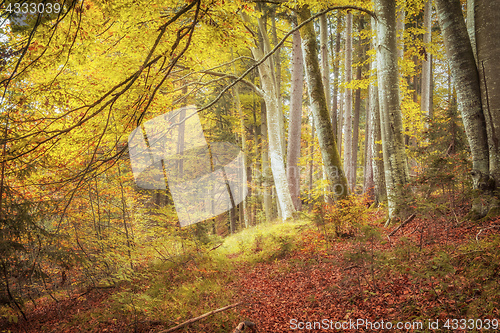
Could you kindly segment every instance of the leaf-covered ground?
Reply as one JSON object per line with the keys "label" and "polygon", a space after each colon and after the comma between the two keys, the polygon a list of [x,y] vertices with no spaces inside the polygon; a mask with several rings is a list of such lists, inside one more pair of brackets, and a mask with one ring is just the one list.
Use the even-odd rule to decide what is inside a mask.
{"label": "leaf-covered ground", "polygon": [[[444,327],[448,319],[482,319],[484,325],[488,319],[500,319],[500,275],[500,219],[481,223],[468,222],[459,224],[436,220],[430,221],[416,218],[388,238],[388,233],[395,228],[385,229],[379,226],[357,231],[356,236],[326,240],[322,229],[306,228],[286,251],[279,251],[275,259],[253,264],[237,262],[233,284],[229,285],[236,296],[234,301],[244,301],[243,305],[228,311],[236,318],[255,322],[259,332],[286,332],[301,331],[314,332],[335,331],[344,325],[342,331],[351,332],[376,331],[377,325],[393,325],[391,332],[460,331],[461,322],[448,321],[449,329]],[[109,310],[107,299],[117,290],[109,289],[95,289],[85,294],[58,302],[48,301],[27,312],[28,322],[20,319],[18,324],[1,323],[1,332],[152,332],[157,332],[169,327],[159,320],[121,316],[104,320],[99,314]],[[215,332],[202,320],[195,326],[185,328],[183,332]],[[429,318],[434,324],[438,320],[440,330],[429,330]],[[408,329],[409,324],[422,322],[423,328]],[[406,323],[407,329],[394,329],[398,322]],[[229,333],[237,324],[237,320],[232,327],[226,326]],[[219,312],[212,320],[225,315]],[[190,318],[178,318],[180,323]],[[370,329],[368,321],[375,325]],[[257,245],[254,251],[261,251]]]}
{"label": "leaf-covered ground", "polygon": [[[416,332],[430,331],[428,319],[433,320],[433,329],[438,319],[439,328],[444,330],[448,319],[500,319],[498,295],[499,264],[493,261],[490,273],[482,271],[496,252],[496,259],[500,251],[498,240],[488,250],[472,249],[468,250],[460,246],[468,241],[476,241],[498,233],[498,220],[480,224],[472,223],[455,226],[424,221],[416,219],[391,237],[364,243],[348,240],[333,242],[329,250],[316,253],[307,252],[311,240],[305,239],[303,244],[305,251],[297,251],[285,260],[261,264],[241,274],[241,278],[236,285],[247,305],[241,311],[242,316],[257,323],[262,332],[293,332],[302,327],[308,332],[333,331],[337,328],[347,332],[376,331],[377,327],[392,327],[392,331]],[[496,291],[491,300],[490,308],[484,308],[485,300],[478,301],[482,293]],[[449,321],[449,331],[459,332],[462,324]],[[407,325],[407,329],[396,330],[397,321]],[[415,322],[421,322],[423,329],[419,329]],[[390,254],[391,258],[380,258],[385,254]],[[391,231],[387,229],[382,235],[386,235]],[[408,329],[411,322],[415,329]],[[479,266],[474,267],[474,260]]]}

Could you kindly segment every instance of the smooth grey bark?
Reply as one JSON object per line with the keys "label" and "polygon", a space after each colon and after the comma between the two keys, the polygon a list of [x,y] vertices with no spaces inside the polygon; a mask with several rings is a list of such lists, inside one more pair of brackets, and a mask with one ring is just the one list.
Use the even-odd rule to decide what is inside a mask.
{"label": "smooth grey bark", "polygon": [[467,0],[466,24],[471,44],[473,52],[476,61],[477,63],[477,57],[476,38],[476,34],[475,30],[476,26],[475,21],[475,0]]}
{"label": "smooth grey bark", "polygon": [[[247,166],[248,162],[247,158],[246,135],[246,131],[244,123],[244,118],[241,106],[241,103],[239,93],[238,85],[235,85],[233,88],[235,104],[238,115],[240,119],[240,124],[241,138],[242,148],[241,148],[244,153],[243,158],[243,163],[244,167],[242,171],[243,171],[243,176],[242,174],[243,179],[247,180]],[[249,228],[248,217],[248,207],[246,198],[241,202],[240,213],[240,224],[243,220],[245,228]]]}
{"label": "smooth grey bark", "polygon": [[[333,194],[335,198],[343,198],[348,195],[348,191],[346,179],[343,172],[339,155],[327,106],[325,94],[320,71],[317,50],[317,42],[312,21],[300,29],[302,40],[302,47],[304,55],[306,79],[310,98],[315,127],[317,131],[318,139],[321,151],[323,163],[327,177],[333,189]],[[305,5],[298,11],[299,23],[305,21],[311,17],[310,9]]]}
{"label": "smooth grey bark", "polygon": [[477,61],[479,73],[480,85],[482,100],[482,106],[487,126],[488,134],[489,156],[489,168],[490,174],[495,180],[497,189],[500,184],[500,108],[500,68],[499,64],[500,58],[500,0],[475,0],[475,30],[477,53]]}
{"label": "smooth grey bark", "polygon": [[261,137],[262,145],[261,143],[262,150],[261,154],[262,164],[262,177],[263,199],[263,203],[266,222],[272,221],[272,190],[271,186],[272,172],[269,166],[268,144],[267,115],[266,106],[264,102],[261,102]]}
{"label": "smooth grey bark", "polygon": [[[285,144],[282,130],[284,126],[282,117],[280,117],[279,96],[277,89],[275,73],[273,69],[272,58],[267,58],[258,68],[259,75],[266,107],[267,124],[269,145],[269,154],[274,182],[275,187],[281,214],[284,220],[292,218],[295,211],[294,205],[290,194],[285,167],[284,154],[284,146]],[[263,17],[259,18],[259,33],[261,37],[262,43],[259,48],[251,48],[254,59],[258,60],[262,58],[266,49],[270,50],[269,40],[264,27]]]}
{"label": "smooth grey bark", "polygon": [[310,204],[312,204],[312,193],[314,181],[314,150],[315,130],[314,123],[315,122],[311,121],[311,139],[309,149],[309,167],[308,188],[308,199]]}
{"label": "smooth grey bark", "polygon": [[374,200],[375,204],[385,201],[387,198],[387,192],[385,180],[384,162],[382,145],[380,142],[382,139],[381,133],[380,118],[378,91],[378,87],[374,85],[370,87],[372,96],[370,107],[371,107],[371,116],[373,127],[373,140],[371,148],[372,152],[372,165],[373,171],[374,193]]}
{"label": "smooth grey bark", "polygon": [[405,1],[400,1],[398,6],[397,7],[397,20],[396,24],[397,36],[397,49],[398,59],[402,60],[404,56],[404,34],[405,30],[406,10]]}
{"label": "smooth grey bark", "polygon": [[[426,51],[425,57],[422,63],[422,70],[421,93],[421,97],[420,110],[426,113],[426,114],[429,119],[432,118],[432,104],[431,100],[432,96],[431,92],[432,86],[432,59],[430,54]],[[431,42],[432,6],[432,0],[427,0],[424,7],[424,26],[425,32],[423,38],[424,47],[428,50]]]}
{"label": "smooth grey bark", "polygon": [[328,55],[328,38],[327,17],[325,13],[324,15],[320,16],[320,51],[322,79],[325,91],[327,106],[330,115],[331,109],[330,76],[330,71]]}
{"label": "smooth grey bark", "polygon": [[[322,81],[324,88],[326,101],[327,105],[328,113],[331,118],[330,77],[330,72],[328,54],[328,35],[327,18],[326,14],[320,16],[320,49],[321,69]],[[324,198],[325,202],[329,202],[330,198],[327,193],[329,189],[326,186],[324,189]],[[326,173],[323,165],[322,171],[324,180],[326,177]]]}
{"label": "smooth grey bark", "polygon": [[[340,138],[337,124],[339,123],[340,116],[338,108],[338,96],[339,74],[339,63],[340,53],[341,31],[341,26],[340,28],[341,20],[341,16],[340,11],[337,16],[336,32],[335,41],[335,52],[332,56],[333,62],[333,90],[331,114],[333,130],[334,130],[334,135],[337,141],[337,147],[340,155],[341,149],[340,143],[342,142]],[[332,48],[331,48],[333,53],[333,46]]]}
{"label": "smooth grey bark", "polygon": [[[235,105],[238,116],[240,119],[240,129],[241,135],[240,137],[242,148],[241,148],[244,153],[243,158],[243,165],[244,165],[242,178],[247,181],[247,167],[248,161],[247,157],[246,136],[245,121],[244,116],[242,111],[238,85],[234,85],[233,89]],[[249,217],[248,210],[247,200],[246,198],[241,202],[240,213],[240,224],[243,220],[245,228],[249,228],[248,217]],[[236,67],[233,61],[233,74],[237,75],[236,74]],[[231,48],[231,58],[234,59],[233,51]]]}
{"label": "smooth grey bark", "polygon": [[[281,92],[281,55],[280,48],[278,48],[274,54],[274,59],[272,63],[274,67],[275,73],[275,82],[276,88],[278,95],[278,101],[279,113],[278,111],[279,120],[282,125],[280,128],[282,138],[286,137],[284,122],[283,107],[283,100]],[[276,23],[276,14],[275,10],[271,10],[271,32],[273,40],[273,44],[276,45],[278,42]],[[271,49],[269,42],[268,41],[264,43],[265,47],[265,53],[267,54]],[[281,150],[285,157],[286,149],[286,143],[283,139]],[[259,19],[259,23],[263,22]],[[264,37],[266,40],[267,36]]]}
{"label": "smooth grey bark", "polygon": [[[345,170],[349,188],[352,192],[353,175],[352,164],[353,155],[352,144],[352,90],[350,87],[346,87],[345,92],[344,115],[344,170]],[[346,19],[345,42],[345,82],[348,86],[352,80],[352,13],[348,11]]]}
{"label": "smooth grey bark", "polygon": [[[360,118],[361,104],[361,89],[357,88],[354,95],[353,121],[352,130],[352,149],[351,147],[352,155],[351,164],[350,169],[352,170],[350,188],[353,192],[355,189],[357,178],[357,159],[358,155],[359,133]],[[356,70],[356,80],[361,80],[361,76],[362,70],[360,65]]]}
{"label": "smooth grey bark", "polygon": [[297,166],[300,155],[301,139],[302,105],[303,87],[304,80],[303,73],[303,56],[301,48],[301,42],[300,33],[298,30],[293,33],[292,48],[291,80],[290,105],[290,111],[288,137],[287,164],[287,174],[290,193],[296,210],[301,210],[300,191],[300,174],[298,164]]}
{"label": "smooth grey bark", "polygon": [[344,109],[344,101],[343,94],[339,92],[339,98],[340,104],[338,108],[338,117],[337,122],[338,120],[337,127],[337,144],[339,155],[340,156],[342,156],[342,151],[343,133],[344,123],[345,121],[344,116],[345,116],[343,111]]}
{"label": "smooth grey bark", "polygon": [[[371,162],[373,172],[374,194],[374,201],[375,205],[386,200],[387,196],[386,191],[384,164],[382,149],[381,139],[380,113],[379,108],[379,99],[377,82],[375,82],[369,86],[370,113],[370,122],[372,125],[372,130],[371,132],[373,137],[370,148],[372,157]],[[376,79],[377,65],[377,57],[374,57],[370,64],[370,72]],[[377,27],[376,26],[376,20],[371,17],[371,25],[376,34]],[[375,39],[372,39],[372,47],[376,48],[377,43]]]}
{"label": "smooth grey bark", "polygon": [[379,105],[381,124],[381,131],[385,174],[386,188],[388,197],[389,221],[398,214],[398,206],[397,201],[402,194],[403,186],[408,182],[408,170],[403,133],[402,114],[400,106],[399,74],[398,67],[398,55],[396,33],[396,0],[375,0],[375,10],[378,19],[377,30],[377,69],[379,96]]}
{"label": "smooth grey bark", "polygon": [[[351,165],[352,175],[351,184],[349,184],[352,191],[354,192],[357,181],[357,165],[358,157],[359,135],[360,118],[361,104],[361,88],[358,87],[355,92],[354,97],[353,127],[352,150],[352,161]],[[365,39],[359,38],[356,49],[358,54],[358,62],[364,63],[365,59],[366,50],[364,46]],[[362,76],[362,64],[358,64],[356,71],[356,80],[361,80]],[[358,29],[361,32],[364,28],[364,18],[361,17],[359,20],[359,24]]]}
{"label": "smooth grey bark", "polygon": [[365,132],[364,156],[363,177],[363,193],[367,194],[368,198],[373,201],[374,197],[374,188],[373,169],[372,164],[373,152],[372,148],[373,142],[373,124],[371,118],[371,99],[373,96],[370,92],[370,86],[367,101],[366,113]]}
{"label": "smooth grey bark", "polygon": [[471,45],[462,13],[460,0],[435,0],[438,17],[442,32],[448,61],[450,65],[451,73],[457,95],[458,108],[461,113],[472,156],[473,172],[482,175],[489,176],[489,158],[488,143],[485,118],[482,110],[479,77]]}

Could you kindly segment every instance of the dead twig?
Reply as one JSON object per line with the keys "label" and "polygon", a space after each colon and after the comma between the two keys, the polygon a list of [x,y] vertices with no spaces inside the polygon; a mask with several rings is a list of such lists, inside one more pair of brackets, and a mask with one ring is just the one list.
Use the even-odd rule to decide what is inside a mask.
{"label": "dead twig", "polygon": [[481,230],[477,233],[476,238],[477,243],[479,240],[479,236],[483,231],[496,228],[500,228],[500,225],[495,225],[485,228],[479,229]]}
{"label": "dead twig", "polygon": [[200,320],[216,313],[224,311],[233,308],[242,304],[244,302],[238,302],[216,310],[211,311],[200,316],[195,318],[190,319],[174,327],[158,332],[159,333],[167,333],[175,331],[185,326]]}
{"label": "dead twig", "polygon": [[220,243],[220,244],[210,249],[209,252],[215,250],[220,247],[223,243]]}
{"label": "dead twig", "polygon": [[389,237],[393,235],[400,229],[413,220],[416,216],[416,214],[412,214],[402,223],[395,229],[391,232],[388,234],[388,238]]}

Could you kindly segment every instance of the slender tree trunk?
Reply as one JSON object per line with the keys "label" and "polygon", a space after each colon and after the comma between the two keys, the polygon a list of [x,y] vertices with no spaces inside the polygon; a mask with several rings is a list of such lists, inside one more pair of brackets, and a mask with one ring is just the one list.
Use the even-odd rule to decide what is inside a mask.
{"label": "slender tree trunk", "polygon": [[[244,123],[244,118],[241,106],[239,91],[237,85],[233,89],[234,91],[234,95],[237,112],[240,119],[240,125],[241,137],[240,137],[242,144],[242,151],[244,152],[243,159],[243,165],[244,165],[242,178],[247,182],[247,165],[248,163],[247,158],[246,135],[246,131]],[[248,215],[247,202],[246,198],[241,202],[240,213],[241,222],[239,223],[244,222],[245,228],[248,228]]]}
{"label": "slender tree trunk", "polygon": [[[352,163],[353,156],[352,143],[352,89],[348,87],[345,89],[344,128],[344,170],[345,170],[350,190],[352,191],[353,176]],[[346,20],[346,27],[345,34],[346,32],[345,53],[345,81],[348,86],[352,82],[352,13],[348,12]]]}
{"label": "slender tree trunk", "polygon": [[[329,181],[332,186],[334,196],[342,198],[348,195],[347,183],[342,169],[339,155],[327,106],[325,94],[320,74],[317,51],[317,43],[313,25],[311,21],[301,29],[301,33],[305,64],[306,79],[310,96],[312,112],[313,112],[314,123],[318,133],[318,139],[321,151],[323,163]],[[311,17],[310,9],[304,5],[300,10],[298,14],[301,23]]]}
{"label": "slender tree trunk", "polygon": [[[349,184],[352,191],[354,191],[356,186],[357,178],[357,159],[358,155],[359,133],[360,118],[361,104],[361,89],[357,88],[354,95],[354,101],[353,124],[352,131],[353,135],[352,140],[352,159],[351,168],[352,172],[351,181],[353,183]],[[356,70],[356,80],[361,80],[362,69],[360,65]]]}
{"label": "slender tree trunk", "polygon": [[[339,98],[340,104],[338,108],[338,121],[337,126],[338,140],[337,145],[339,153],[339,156],[342,156],[342,149],[343,131],[345,119],[344,120],[345,116],[343,111],[344,109],[344,100],[343,95],[341,92]],[[344,158],[345,160],[345,155]]]}
{"label": "slender tree trunk", "polygon": [[[275,75],[271,58],[269,58],[261,64],[258,69],[263,92],[267,115],[267,123],[269,146],[269,154],[276,193],[280,207],[283,220],[290,219],[295,211],[293,202],[290,194],[285,167],[284,154],[283,148],[285,144],[282,129],[284,127],[279,112],[279,101]],[[262,43],[261,48],[252,48],[252,54],[256,60],[261,59],[266,49],[270,50],[269,42],[264,27],[263,19],[259,17],[259,32],[261,36]]]}
{"label": "slender tree trunk", "polygon": [[371,121],[371,101],[372,95],[369,91],[368,96],[366,110],[365,134],[364,153],[363,178],[363,193],[367,195],[370,200],[374,200],[374,190],[373,169],[372,165],[373,153],[372,149],[373,141],[373,124]]}
{"label": "slender tree trunk", "polygon": [[301,47],[300,31],[296,31],[293,35],[292,50],[291,91],[290,112],[287,160],[287,173],[290,192],[294,205],[297,210],[301,210],[300,191],[300,174],[298,166],[298,160],[300,156],[301,138],[302,105],[303,85],[303,57]]}
{"label": "slender tree trunk", "polygon": [[261,102],[261,136],[262,158],[262,177],[263,199],[264,210],[266,219],[266,223],[272,220],[272,211],[271,213],[272,206],[271,179],[273,178],[271,169],[269,165],[268,145],[267,124],[267,114],[265,102]]}
{"label": "slender tree trunk", "polygon": [[[276,89],[278,96],[278,106],[279,110],[278,114],[279,118],[281,135],[282,139],[286,137],[284,122],[283,107],[283,101],[281,91],[281,80],[282,82],[281,73],[281,54],[279,47],[274,54],[273,60],[272,64],[274,65],[275,75],[275,81]],[[276,14],[275,10],[271,10],[271,30],[273,42],[275,46],[278,42],[276,23]],[[286,153],[286,144],[285,140],[282,140],[282,145],[281,150],[284,157]],[[268,53],[270,50],[270,44],[267,42],[264,43],[265,49],[265,53]],[[266,36],[264,36],[264,40],[266,40]],[[259,22],[263,22],[260,19]]]}
{"label": "slender tree trunk", "polygon": [[[420,108],[422,112],[425,112],[428,118],[432,118],[431,98],[432,98],[431,90],[432,86],[432,59],[430,53],[426,51],[424,60],[422,63],[422,71],[421,94],[421,101]],[[427,0],[424,9],[424,26],[425,32],[423,36],[423,41],[425,49],[429,50],[431,41],[432,15],[432,0]]]}
{"label": "slender tree trunk", "polygon": [[485,116],[488,132],[489,156],[489,166],[490,174],[495,180],[497,189],[500,184],[500,80],[500,67],[498,63],[500,59],[500,0],[476,0],[475,11],[475,30],[477,50],[477,60],[479,73],[482,102],[482,106]]}
{"label": "slender tree trunk", "polygon": [[[241,134],[240,138],[242,146],[243,156],[243,163],[244,167],[242,176],[248,184],[247,170],[247,166],[248,162],[247,157],[246,136],[245,121],[244,116],[242,111],[238,85],[235,85],[233,88],[235,105],[240,122],[240,130]],[[246,198],[241,202],[240,213],[240,223],[244,221],[245,228],[248,228],[248,211],[247,202]],[[236,74],[236,68],[233,62],[233,74],[237,75]],[[233,51],[231,48],[231,58],[234,59],[233,55]]]}
{"label": "slender tree trunk", "polygon": [[404,57],[404,35],[405,29],[406,11],[405,0],[401,1],[397,7],[397,19],[396,23],[397,37],[397,56],[399,61],[402,61]]}
{"label": "slender tree trunk", "polygon": [[[375,205],[386,200],[387,196],[386,191],[384,164],[382,149],[382,145],[380,142],[382,139],[381,135],[380,116],[379,104],[378,85],[374,83],[369,86],[370,102],[370,122],[373,126],[373,138],[371,148],[370,146],[372,158],[371,162],[373,170],[374,192],[374,201]],[[377,59],[375,56],[371,64],[371,71],[376,78],[377,64]],[[372,29],[377,31],[376,21],[373,17],[371,20]],[[376,48],[377,42],[372,38],[372,47]]]}
{"label": "slender tree trunk", "polygon": [[[321,70],[322,80],[324,88],[328,112],[331,121],[331,110],[330,77],[330,72],[328,54],[328,34],[327,17],[325,13],[324,15],[320,16],[320,48]],[[328,194],[328,187],[324,187],[324,198],[325,202],[329,202],[330,198]],[[326,179],[326,172],[324,166],[322,167],[323,179]]]}
{"label": "slender tree trunk", "polygon": [[341,20],[341,16],[340,11],[337,16],[336,34],[335,41],[335,52],[332,56],[332,59],[334,59],[333,72],[333,87],[332,106],[331,110],[332,116],[332,124],[334,132],[334,135],[337,141],[338,145],[337,147],[340,155],[341,147],[340,145],[341,141],[338,131],[338,120],[340,117],[338,110],[338,96],[339,74],[339,64],[340,52],[341,30],[340,26]]}
{"label": "slender tree trunk", "polygon": [[325,13],[324,15],[320,16],[320,51],[322,80],[324,87],[327,105],[328,110],[330,115],[331,109],[331,104],[330,81],[330,71],[328,55],[328,35],[327,18]]}
{"label": "slender tree trunk", "polygon": [[474,56],[477,64],[477,56],[476,37],[476,33],[475,28],[476,30],[475,15],[475,0],[467,0],[467,9],[466,18],[467,16],[466,24]]}
{"label": "slender tree trunk", "polygon": [[377,31],[378,42],[377,49],[377,68],[382,141],[384,161],[385,177],[389,206],[389,221],[399,213],[399,208],[396,201],[401,197],[403,191],[403,186],[407,183],[408,177],[408,171],[403,132],[402,115],[400,105],[399,81],[397,56],[398,56],[396,40],[396,5],[395,0],[375,0],[375,10],[378,18]]}
{"label": "slender tree trunk", "polygon": [[309,193],[308,198],[310,206],[311,208],[312,202],[312,193],[314,181],[314,152],[315,130],[314,123],[315,122],[311,121],[311,139],[309,149],[309,176],[308,189]]}

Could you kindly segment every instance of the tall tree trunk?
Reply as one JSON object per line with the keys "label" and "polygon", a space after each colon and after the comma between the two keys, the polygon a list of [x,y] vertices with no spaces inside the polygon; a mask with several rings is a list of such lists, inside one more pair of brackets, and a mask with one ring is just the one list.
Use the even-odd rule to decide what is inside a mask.
{"label": "tall tree trunk", "polygon": [[[248,161],[247,157],[246,136],[245,121],[244,116],[242,111],[238,85],[234,85],[233,89],[235,105],[238,116],[240,120],[240,129],[241,135],[239,139],[241,140],[242,150],[244,154],[243,157],[243,165],[244,165],[242,178],[245,179],[246,183],[245,187],[249,186],[248,185],[248,181],[247,168]],[[245,228],[248,228],[249,225],[248,220],[249,216],[248,211],[247,199],[245,198],[241,203],[239,212],[240,214],[240,224],[243,220]],[[233,61],[233,74],[237,75],[236,74],[236,67]],[[233,51],[231,47],[231,57],[234,61]]]}
{"label": "tall tree trunk", "polygon": [[263,199],[263,203],[266,222],[272,221],[272,190],[271,185],[272,173],[269,165],[268,144],[268,132],[266,104],[263,102],[261,102],[261,136],[262,158],[262,177]]}
{"label": "tall tree trunk", "polygon": [[408,171],[403,132],[402,115],[400,104],[400,100],[398,66],[398,56],[396,40],[396,5],[395,0],[375,0],[375,11],[378,17],[377,32],[378,41],[377,50],[377,68],[382,141],[386,185],[389,207],[389,221],[398,214],[399,208],[396,201],[402,196],[403,186],[407,183],[408,177]]}
{"label": "tall tree trunk", "polygon": [[476,0],[475,13],[475,24],[477,55],[482,101],[482,105],[485,116],[488,131],[489,155],[489,166],[490,174],[495,180],[497,189],[500,184],[500,108],[500,67],[498,63],[500,59],[500,0]]}
{"label": "tall tree trunk", "polygon": [[[241,148],[244,153],[243,158],[243,163],[244,167],[242,176],[245,181],[248,181],[247,172],[247,163],[248,165],[247,157],[246,136],[246,132],[243,112],[242,111],[240,99],[238,86],[237,85],[233,88],[236,107],[237,112],[240,119],[240,125],[242,148]],[[241,217],[240,224],[243,220],[245,228],[248,228],[249,224],[248,223],[248,215],[247,202],[246,198],[241,202],[240,213],[240,219]]]}
{"label": "tall tree trunk", "polygon": [[[275,73],[273,69],[272,59],[268,57],[258,68],[260,80],[262,87],[266,109],[267,123],[269,146],[269,153],[274,182],[279,205],[281,210],[282,218],[285,220],[292,218],[295,211],[294,205],[290,194],[285,167],[284,154],[284,139],[282,129],[284,125],[280,116],[279,99],[279,95],[277,90]],[[252,48],[253,59],[260,60],[264,55],[265,50],[270,50],[269,41],[264,26],[263,17],[259,18],[259,33],[263,42],[260,48]]]}
{"label": "tall tree trunk", "polygon": [[366,111],[365,132],[364,155],[363,178],[363,193],[367,195],[370,200],[374,200],[374,183],[372,162],[373,156],[373,152],[372,148],[373,142],[373,124],[371,120],[371,103],[372,105],[371,99],[373,96],[370,92],[371,87],[369,87],[369,91],[367,101]]}
{"label": "tall tree trunk", "polygon": [[[428,118],[432,118],[431,100],[432,96],[431,92],[432,84],[432,59],[430,53],[426,52],[424,60],[422,63],[422,71],[421,94],[421,101],[420,108],[422,112],[425,112]],[[432,0],[427,0],[424,9],[424,26],[425,32],[423,38],[424,47],[428,50],[430,49],[431,37],[432,19]]]}
{"label": "tall tree trunk", "polygon": [[324,15],[320,16],[320,51],[322,80],[324,87],[327,105],[327,108],[330,115],[331,109],[330,76],[330,71],[328,55],[328,36],[327,17],[325,13]]}
{"label": "tall tree trunk", "polygon": [[476,33],[475,28],[476,30],[475,15],[475,0],[467,0],[467,9],[466,18],[467,16],[466,24],[474,56],[477,64],[477,56],[476,37]]}
{"label": "tall tree trunk", "polygon": [[[360,119],[361,101],[361,89],[357,88],[354,95],[353,123],[352,132],[352,159],[350,167],[352,171],[350,187],[353,192],[355,189],[357,178],[357,160],[358,154],[359,132]],[[356,80],[361,80],[362,69],[360,65],[356,70]],[[361,47],[358,48],[361,49]]]}
{"label": "tall tree trunk", "polygon": [[[274,67],[275,73],[275,81],[276,89],[278,96],[278,106],[279,110],[278,114],[279,118],[281,135],[284,139],[286,136],[284,122],[283,107],[283,101],[281,91],[281,55],[280,48],[278,48],[274,54],[272,63]],[[278,42],[276,23],[276,14],[275,10],[271,10],[271,30],[273,42],[275,46]],[[281,150],[285,157],[286,149],[286,143],[283,139]],[[264,43],[266,55],[270,50],[270,45],[267,41]],[[259,24],[264,21],[259,20]],[[264,36],[265,41],[267,36]]]}
{"label": "tall tree trunk", "polygon": [[[351,185],[352,185],[353,174],[352,165],[353,154],[352,147],[352,89],[348,87],[345,89],[344,128],[344,170],[345,170],[350,190],[352,191]],[[346,20],[346,27],[345,34],[346,32],[345,53],[345,77],[344,79],[347,85],[351,84],[352,78],[352,14],[349,10]]]}
{"label": "tall tree trunk", "polygon": [[[313,24],[311,21],[301,29],[301,33],[305,64],[306,79],[310,96],[312,112],[313,112],[314,123],[318,133],[318,139],[321,151],[323,163],[327,177],[333,189],[333,196],[342,198],[348,195],[347,183],[343,172],[339,155],[328,110],[319,67],[316,36],[314,30]],[[302,22],[312,17],[308,6],[303,6],[298,13],[299,21]]]}
{"label": "tall tree trunk", "polygon": [[402,61],[404,57],[404,37],[405,27],[406,13],[406,9],[405,0],[402,0],[397,6],[397,19],[396,23],[397,39],[397,53],[398,61]]}
{"label": "tall tree trunk", "polygon": [[[333,88],[332,105],[331,112],[332,124],[335,137],[337,141],[337,146],[340,156],[341,149],[341,145],[340,147],[341,140],[339,136],[337,123],[338,124],[340,117],[338,110],[338,96],[339,74],[339,64],[340,52],[341,30],[340,26],[341,20],[341,16],[340,11],[337,16],[336,32],[335,43],[335,52],[332,56],[333,62]],[[333,53],[333,46],[331,49]]]}
{"label": "tall tree trunk", "polygon": [[471,45],[462,13],[460,0],[435,0],[439,22],[442,30],[444,42],[454,84],[457,94],[458,108],[461,113],[472,156],[473,168],[473,172],[483,176],[489,176],[489,156],[487,140],[486,123],[481,104],[479,77]]}
{"label": "tall tree trunk", "polygon": [[287,173],[290,192],[294,205],[297,210],[301,210],[301,202],[299,197],[300,193],[300,173],[297,164],[300,156],[301,140],[302,103],[303,87],[303,57],[301,47],[300,31],[293,32],[292,51],[291,88],[290,97],[291,98],[290,105],[290,115],[288,137],[287,166]]}
{"label": "tall tree trunk", "polygon": [[308,198],[310,206],[311,208],[312,204],[312,193],[314,181],[314,152],[315,130],[314,123],[315,122],[311,121],[311,139],[309,149],[309,174],[308,189],[309,193]]}
{"label": "tall tree trunk", "polygon": [[342,149],[343,131],[345,119],[344,120],[345,116],[343,111],[344,109],[344,100],[343,95],[341,92],[339,98],[340,104],[338,108],[338,122],[336,128],[337,126],[337,137],[338,141],[337,144],[339,155],[340,156],[342,156]]}
{"label": "tall tree trunk", "polygon": [[[387,196],[385,180],[384,164],[381,141],[382,139],[381,135],[380,116],[379,103],[378,86],[376,82],[369,86],[370,103],[370,122],[373,126],[372,132],[373,137],[372,141],[371,150],[372,160],[371,160],[373,171],[374,193],[374,201],[375,205],[386,200]],[[377,57],[374,57],[371,63],[370,62],[372,75],[376,77],[377,67]],[[376,20],[372,17],[371,22],[372,30],[377,31]],[[377,44],[376,40],[372,38],[372,46],[375,50]]]}
{"label": "tall tree trunk", "polygon": [[[330,73],[328,54],[328,34],[327,17],[325,13],[324,15],[320,16],[320,48],[321,70],[322,80],[324,88],[327,107],[330,120],[331,118],[331,114]],[[325,202],[329,202],[330,198],[328,194],[328,187],[324,187],[324,198]],[[326,179],[326,172],[324,166],[322,167],[323,179]]]}
{"label": "tall tree trunk", "polygon": [[[350,184],[350,188],[354,191],[356,186],[357,180],[357,169],[359,138],[360,115],[361,109],[361,88],[358,87],[355,92],[354,101],[353,128],[352,151],[352,160],[351,169],[353,170],[352,177],[352,184]],[[357,44],[356,50],[358,50],[358,66],[356,70],[356,80],[360,81],[362,77],[362,71],[366,56],[365,39],[360,37]],[[358,22],[358,30],[360,33],[364,30],[365,24],[364,18],[360,17]]]}

